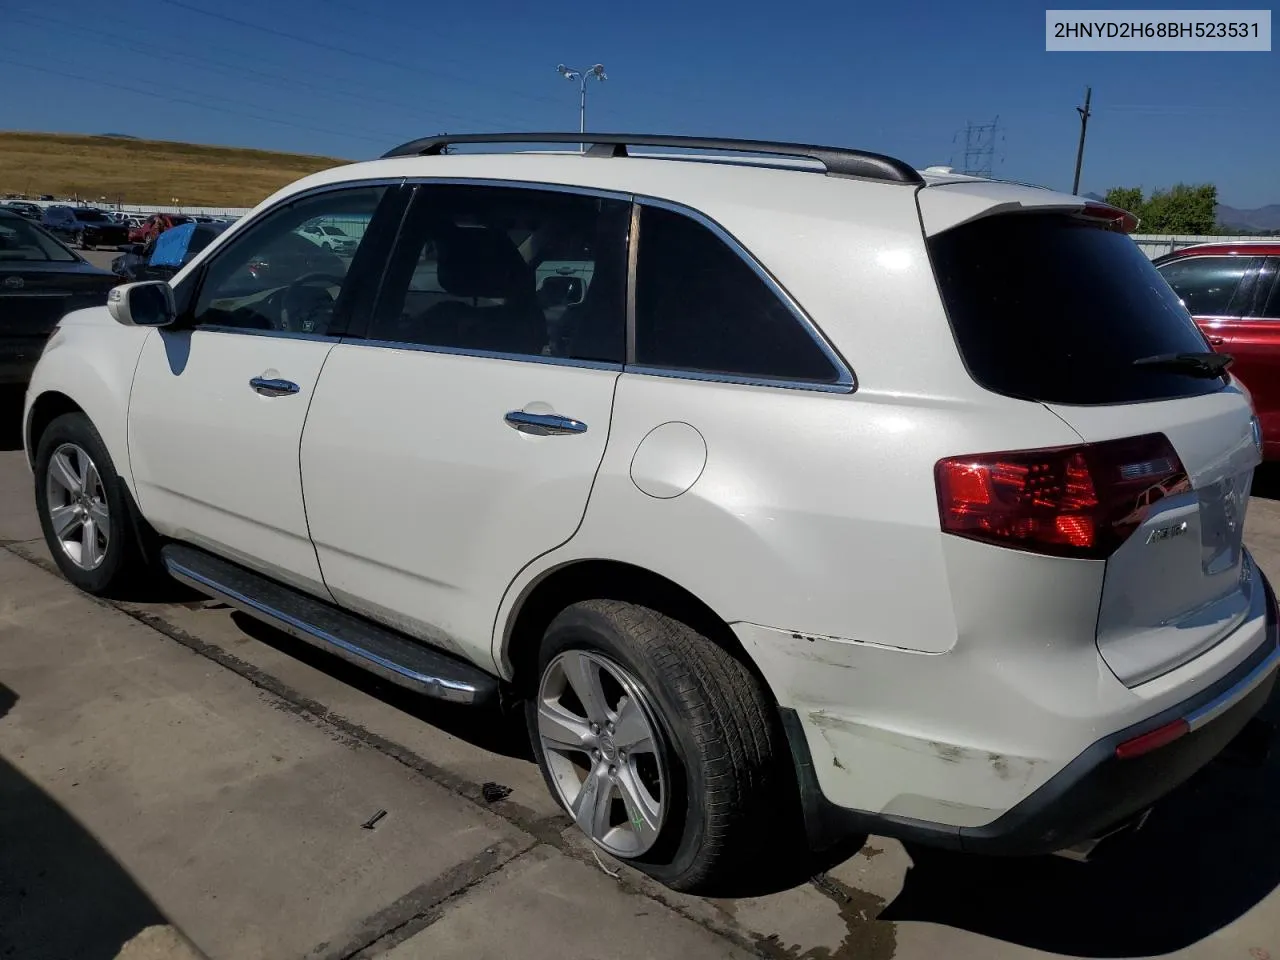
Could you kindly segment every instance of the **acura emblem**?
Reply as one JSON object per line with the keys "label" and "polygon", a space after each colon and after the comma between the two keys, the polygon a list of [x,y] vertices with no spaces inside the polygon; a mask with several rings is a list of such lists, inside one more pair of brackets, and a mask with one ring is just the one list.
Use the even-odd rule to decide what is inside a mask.
{"label": "acura emblem", "polygon": [[24,287],[25,283],[22,277],[18,276],[10,276],[4,280],[4,287],[12,289],[21,289]]}

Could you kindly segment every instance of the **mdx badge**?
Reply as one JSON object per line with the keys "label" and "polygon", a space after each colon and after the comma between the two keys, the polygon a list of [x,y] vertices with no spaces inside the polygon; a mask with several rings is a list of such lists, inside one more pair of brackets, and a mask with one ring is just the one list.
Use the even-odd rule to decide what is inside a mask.
{"label": "mdx badge", "polygon": [[1154,543],[1174,538],[1182,535],[1188,530],[1188,524],[1185,520],[1155,528],[1150,533],[1147,538],[1147,544]]}

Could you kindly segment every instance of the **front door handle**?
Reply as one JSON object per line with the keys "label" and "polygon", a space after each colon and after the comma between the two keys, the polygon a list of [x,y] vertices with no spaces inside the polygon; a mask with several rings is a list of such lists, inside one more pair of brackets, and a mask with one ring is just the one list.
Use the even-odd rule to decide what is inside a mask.
{"label": "front door handle", "polygon": [[587,432],[587,426],[584,422],[560,415],[531,413],[521,410],[507,412],[504,418],[508,425],[520,432],[537,436],[547,436],[581,434]]}
{"label": "front door handle", "polygon": [[297,383],[288,380],[277,378],[254,377],[249,382],[250,387],[262,396],[275,397],[297,394],[301,389]]}
{"label": "front door handle", "polygon": [[1225,338],[1221,336],[1208,336],[1208,341],[1211,345],[1215,346],[1223,344],[1225,342]]}

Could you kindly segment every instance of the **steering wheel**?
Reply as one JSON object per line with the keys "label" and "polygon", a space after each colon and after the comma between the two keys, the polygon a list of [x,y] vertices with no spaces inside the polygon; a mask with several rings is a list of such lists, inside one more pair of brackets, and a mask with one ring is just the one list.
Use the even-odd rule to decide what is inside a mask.
{"label": "steering wheel", "polygon": [[[331,312],[335,299],[326,288],[330,286],[341,286],[345,277],[323,272],[311,272],[298,277],[285,287],[280,300],[280,328],[292,332],[323,333],[325,329],[316,329],[327,325],[328,315],[318,318],[313,315],[320,311]],[[324,283],[324,288],[315,287],[319,283]]]}

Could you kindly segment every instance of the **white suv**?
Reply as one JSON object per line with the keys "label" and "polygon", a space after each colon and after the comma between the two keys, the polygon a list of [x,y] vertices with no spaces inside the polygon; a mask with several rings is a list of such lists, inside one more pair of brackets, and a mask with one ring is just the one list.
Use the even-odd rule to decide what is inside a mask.
{"label": "white suv", "polygon": [[[1111,208],[1029,186],[917,171],[894,159],[857,151],[773,143],[595,135],[586,153],[441,153],[447,143],[576,143],[577,136],[524,134],[413,141],[374,161],[318,173],[282,190],[214,241],[171,281],[117,287],[108,305],[67,315],[37,365],[26,401],[25,438],[44,532],[66,577],[96,594],[154,567],[422,694],[473,704],[518,695],[550,790],[595,844],[678,889],[720,891],[770,859],[795,822],[817,850],[869,830],[974,851],[1041,853],[1076,846],[1133,819],[1234,740],[1272,690],[1277,656],[1276,609],[1269,587],[1241,540],[1259,438],[1250,403]],[[360,225],[354,255],[341,258],[300,239],[313,221]],[[699,154],[630,155],[627,147],[695,149]]]}

